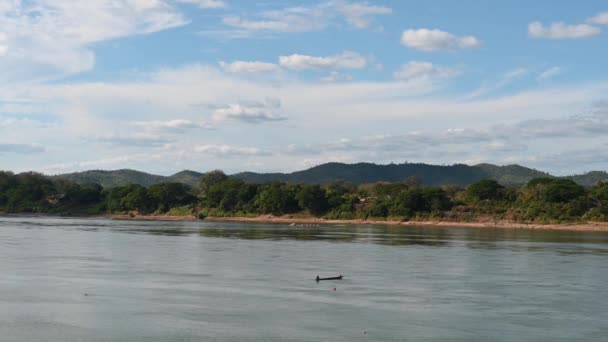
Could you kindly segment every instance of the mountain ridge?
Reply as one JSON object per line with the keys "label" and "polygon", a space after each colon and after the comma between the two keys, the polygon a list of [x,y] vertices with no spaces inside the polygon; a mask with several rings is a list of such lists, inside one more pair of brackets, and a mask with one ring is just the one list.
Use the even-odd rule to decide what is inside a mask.
{"label": "mountain ridge", "polygon": [[[434,186],[448,185],[465,186],[481,179],[494,179],[505,185],[521,185],[534,178],[543,177],[555,177],[546,172],[515,164],[501,166],[492,164],[486,164],[468,165],[464,164],[442,165],[434,165],[421,163],[381,164],[367,163],[363,162],[351,164],[332,162],[319,165],[303,170],[287,173],[273,173],[239,172],[229,176],[251,183],[266,183],[274,181],[293,183],[324,184],[339,180],[352,182],[356,184],[379,182],[399,182],[414,178],[423,185]],[[112,187],[129,184],[139,184],[145,186],[166,182],[177,182],[196,186],[203,173],[190,170],[185,170],[170,176],[162,176],[129,169],[117,170],[93,170],[49,176],[56,179],[65,179],[78,183],[98,183],[105,187]],[[604,171],[591,171],[583,174],[561,177],[571,179],[580,184],[589,187],[600,181],[608,181],[608,173]]]}

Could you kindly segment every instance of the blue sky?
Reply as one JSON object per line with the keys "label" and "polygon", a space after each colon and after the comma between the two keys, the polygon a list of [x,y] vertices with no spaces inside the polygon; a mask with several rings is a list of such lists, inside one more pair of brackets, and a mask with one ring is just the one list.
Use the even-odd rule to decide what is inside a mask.
{"label": "blue sky", "polygon": [[0,168],[17,171],[34,170],[52,174],[90,169],[133,168],[167,175],[187,168],[202,171],[219,168],[229,171],[292,171],[330,161],[423,162],[439,164],[468,163],[522,164],[559,174],[608,169],[608,156],[603,153],[608,143],[608,67],[608,5],[603,1],[367,1],[345,0],[305,1],[172,0],[92,0],[85,3],[65,0],[0,0]]}

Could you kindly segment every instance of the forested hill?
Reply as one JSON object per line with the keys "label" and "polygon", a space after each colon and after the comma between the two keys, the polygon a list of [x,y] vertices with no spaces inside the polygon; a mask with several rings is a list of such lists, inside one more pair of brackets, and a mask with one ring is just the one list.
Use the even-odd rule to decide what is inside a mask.
{"label": "forested hill", "polygon": [[[472,166],[460,164],[446,166],[410,163],[381,165],[370,163],[347,164],[339,163],[328,163],[305,170],[289,173],[264,173],[242,172],[231,176],[252,183],[265,183],[276,181],[292,183],[325,184],[338,180],[350,181],[356,184],[368,183],[380,181],[391,182],[399,182],[407,180],[418,181],[423,185],[429,186],[456,185],[465,186],[481,179],[493,179],[505,185],[522,185],[534,178],[552,176],[544,172],[517,165],[498,166],[490,164],[481,164]],[[195,186],[203,173],[192,171],[183,171],[168,177],[156,175],[138,171],[123,169],[124,170],[106,171],[95,170],[54,176],[52,178],[62,178],[78,183],[98,183],[105,187],[111,187],[129,184],[138,184],[146,186],[164,182],[177,182]],[[601,171],[593,171],[586,174],[566,177],[584,186],[594,186],[599,181],[608,181],[608,173]]]}
{"label": "forested hill", "polygon": [[126,169],[108,171],[102,170],[93,170],[53,176],[51,178],[59,178],[68,180],[79,184],[90,183],[100,184],[105,188],[120,186],[130,184],[139,184],[147,187],[156,184],[166,182],[174,182],[183,183],[191,186],[195,186],[203,174],[198,172],[186,170],[167,177],[165,176],[155,175],[139,171]]}
{"label": "forested hill", "polygon": [[246,172],[233,175],[233,177],[252,183],[263,183],[277,180],[290,183],[313,183],[323,184],[338,180],[350,181],[356,184],[369,183],[380,181],[391,182],[400,182],[414,177],[424,185],[430,186],[453,185],[465,186],[481,179],[494,179],[505,185],[521,185],[534,178],[551,176],[546,173],[517,165],[499,166],[488,164],[481,164],[473,166],[458,164],[446,166],[440,165],[416,164],[410,163],[381,165],[370,163],[347,164],[339,163],[328,163],[305,170],[286,174],[282,173],[258,173]]}

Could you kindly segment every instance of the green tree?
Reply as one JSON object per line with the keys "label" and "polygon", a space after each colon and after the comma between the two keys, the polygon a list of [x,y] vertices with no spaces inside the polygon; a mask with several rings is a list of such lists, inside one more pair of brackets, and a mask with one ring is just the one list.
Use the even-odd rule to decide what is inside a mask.
{"label": "green tree", "polygon": [[318,185],[303,185],[300,190],[296,195],[296,199],[298,200],[298,204],[300,208],[307,210],[314,215],[322,215],[329,209],[329,205],[327,196],[325,190]]}
{"label": "green tree", "polygon": [[262,186],[256,200],[256,204],[261,213],[269,213],[277,215],[296,212],[300,210],[298,203],[295,197],[296,191],[296,186],[292,186],[282,183],[274,182],[263,186]]}
{"label": "green tree", "polygon": [[392,202],[391,215],[400,216],[410,216],[416,213],[424,213],[444,211],[450,209],[451,203],[444,190],[437,188],[413,188],[399,194],[396,199]]}
{"label": "green tree", "polygon": [[129,185],[121,186],[114,187],[107,190],[106,201],[106,206],[109,212],[117,212],[129,210],[137,209],[137,205],[132,202],[126,203],[125,199],[132,193],[145,188],[143,186],[134,184]]}
{"label": "green tree", "polygon": [[154,210],[156,205],[155,201],[151,197],[145,187],[137,187],[124,196],[121,200],[122,207],[127,210],[135,210],[141,213],[147,213]]}
{"label": "green tree", "polygon": [[165,212],[174,207],[195,203],[196,197],[191,193],[191,189],[187,184],[170,182],[168,183],[161,183],[153,185],[148,188],[148,193],[157,205],[158,210]]}
{"label": "green tree", "polygon": [[484,179],[474,183],[468,186],[466,190],[466,197],[473,202],[491,200],[501,200],[505,198],[505,187],[498,183],[497,181],[488,179]]}
{"label": "green tree", "polygon": [[530,181],[527,186],[528,193],[533,199],[551,203],[565,203],[579,198],[585,195],[585,188],[579,185],[570,179],[552,178],[538,178]]}
{"label": "green tree", "polygon": [[214,170],[204,174],[201,178],[199,182],[199,188],[200,194],[204,197],[213,186],[225,181],[229,177],[221,170]]}

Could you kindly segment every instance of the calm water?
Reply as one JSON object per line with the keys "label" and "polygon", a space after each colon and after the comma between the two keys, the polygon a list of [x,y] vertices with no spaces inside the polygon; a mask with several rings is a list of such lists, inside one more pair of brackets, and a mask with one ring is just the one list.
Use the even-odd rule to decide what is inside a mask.
{"label": "calm water", "polygon": [[[130,222],[91,219],[29,218],[0,218],[0,341],[476,341],[608,341],[608,234],[511,230],[443,229],[368,226],[323,226],[318,229],[290,228],[283,225],[182,222]],[[315,275],[331,276],[341,272],[346,278],[341,281],[315,283]]]}

